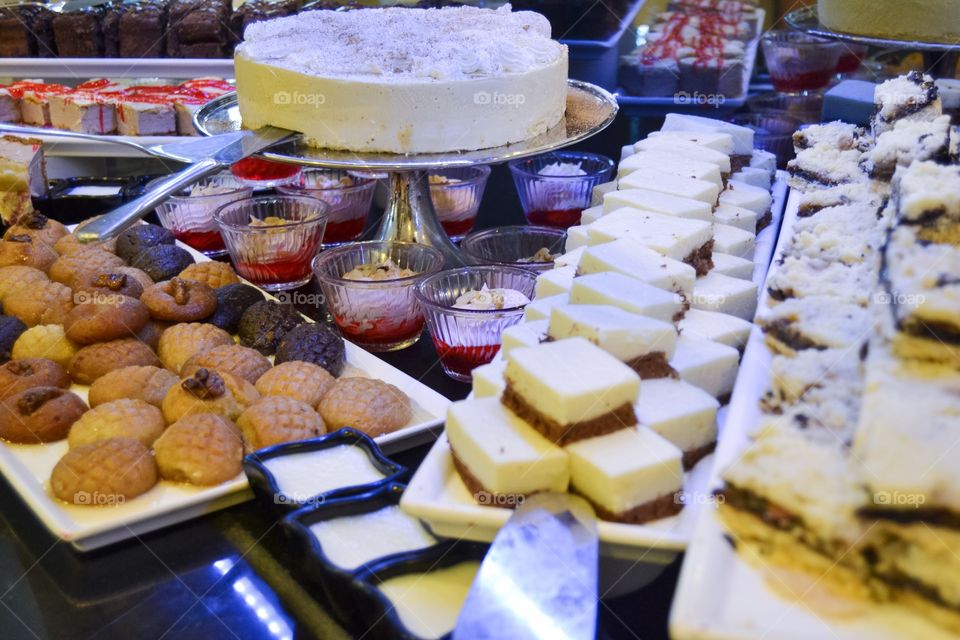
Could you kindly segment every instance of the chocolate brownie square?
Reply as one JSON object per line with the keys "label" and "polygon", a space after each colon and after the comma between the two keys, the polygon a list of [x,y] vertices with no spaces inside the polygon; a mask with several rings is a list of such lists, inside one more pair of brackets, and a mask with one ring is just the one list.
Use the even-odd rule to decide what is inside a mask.
{"label": "chocolate brownie square", "polygon": [[102,27],[102,23],[105,12],[103,6],[94,6],[60,14],[53,18],[53,33],[59,57],[71,57],[86,58],[103,57],[105,51]]}
{"label": "chocolate brownie square", "polygon": [[166,48],[168,57],[202,57],[206,58],[227,57],[230,52],[230,39],[228,31],[231,8],[230,0],[173,0],[169,6]]}
{"label": "chocolate brownie square", "polygon": [[235,45],[242,41],[244,31],[249,24],[273,18],[294,15],[299,11],[300,6],[299,0],[248,0],[232,13],[230,24],[230,28],[232,40]]}
{"label": "chocolate brownie square", "polygon": [[0,57],[52,57],[56,54],[52,32],[53,12],[41,5],[33,4],[31,5],[7,6],[0,7]]}
{"label": "chocolate brownie square", "polygon": [[119,53],[120,57],[133,58],[147,57],[154,58],[163,56],[165,47],[165,34],[167,23],[167,7],[165,2],[146,0],[141,2],[125,3],[119,19]]}

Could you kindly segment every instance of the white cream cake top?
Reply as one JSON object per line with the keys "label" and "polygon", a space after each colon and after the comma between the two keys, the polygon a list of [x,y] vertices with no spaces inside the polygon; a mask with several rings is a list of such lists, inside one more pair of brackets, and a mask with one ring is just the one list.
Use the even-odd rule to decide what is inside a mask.
{"label": "white cream cake top", "polygon": [[304,74],[394,82],[416,80],[461,80],[499,76],[528,71],[548,65],[561,58],[565,47],[552,40],[550,24],[541,14],[527,11],[513,12],[509,4],[494,10],[462,6],[437,9],[387,8],[344,11],[314,11],[252,24],[245,30],[244,41],[237,49],[237,55]]}

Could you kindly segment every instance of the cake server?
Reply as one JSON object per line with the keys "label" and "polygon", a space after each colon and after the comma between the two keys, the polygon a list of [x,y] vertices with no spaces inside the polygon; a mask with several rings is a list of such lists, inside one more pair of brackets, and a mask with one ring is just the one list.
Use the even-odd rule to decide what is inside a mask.
{"label": "cake server", "polygon": [[453,635],[454,640],[477,640],[497,638],[559,640],[592,640],[596,633],[598,601],[598,541],[595,515],[589,504],[579,496],[550,492],[528,496],[497,534],[482,564],[459,617]]}

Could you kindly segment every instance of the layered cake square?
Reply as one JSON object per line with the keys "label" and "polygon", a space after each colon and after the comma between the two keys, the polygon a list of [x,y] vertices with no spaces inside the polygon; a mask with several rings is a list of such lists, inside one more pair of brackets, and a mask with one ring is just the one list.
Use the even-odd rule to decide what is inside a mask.
{"label": "layered cake square", "polygon": [[618,178],[623,189],[623,179],[635,172],[653,170],[712,183],[719,189],[723,184],[720,168],[715,163],[693,159],[687,156],[659,151],[639,151],[621,162],[618,168]]}
{"label": "layered cake square", "polygon": [[553,269],[543,272],[537,276],[535,287],[535,297],[544,297],[568,293],[577,274],[577,266],[570,266],[556,267]]}
{"label": "layered cake square", "polygon": [[745,320],[752,320],[757,309],[757,285],[751,281],[734,278],[718,273],[712,272],[696,280],[691,306],[695,309],[699,309],[730,314]]}
{"label": "layered cake square", "polygon": [[630,237],[586,248],[581,257],[578,268],[581,275],[609,272],[617,272],[658,288],[679,293],[688,299],[692,294],[697,271],[691,265],[662,255],[653,250],[639,244]]}
{"label": "layered cake square", "polygon": [[736,380],[740,354],[738,350],[733,347],[717,342],[682,335],[677,341],[676,349],[669,364],[681,379],[703,390],[711,396],[725,403],[729,398]]}
{"label": "layered cake square", "polygon": [[681,337],[686,337],[707,340],[729,346],[736,349],[742,353],[749,338],[752,327],[750,322],[732,315],[716,312],[697,309],[689,309],[683,319],[677,324]]}
{"label": "layered cake square", "polygon": [[765,312],[755,321],[763,329],[768,346],[775,352],[793,356],[797,351],[830,349],[855,348],[865,341],[865,328],[870,326],[870,311],[856,303],[846,302],[823,296],[813,296],[800,299],[787,300]]}
{"label": "layered cake square", "polygon": [[523,317],[523,323],[540,320],[544,321],[549,319],[551,309],[558,304],[565,304],[570,301],[568,294],[557,294],[559,295],[550,296],[543,298],[536,298],[525,306]]}
{"label": "layered cake square", "polygon": [[897,122],[905,119],[914,120],[932,120],[942,115],[942,107],[937,86],[931,77],[916,71],[911,71],[906,74],[886,81],[876,86],[874,97],[877,110],[873,122],[874,134],[878,135],[892,128]]}
{"label": "layered cake square", "polygon": [[499,398],[505,387],[504,375],[506,367],[506,360],[502,357],[487,364],[478,366],[471,371],[472,381],[472,388],[473,394],[475,399],[490,398]]}
{"label": "layered cake square", "polygon": [[[513,349],[537,346],[546,339],[550,316],[548,312],[547,318],[520,323],[507,328],[503,332],[501,336],[501,350],[502,354],[509,354]],[[559,305],[563,306],[565,302]]]}
{"label": "layered cake square", "polygon": [[[697,199],[711,206],[716,205],[721,188],[719,184],[711,180],[705,180],[698,178],[699,172],[683,170],[679,172],[670,171],[668,167],[647,166],[636,169],[618,180],[618,189],[642,189],[661,192],[666,194]],[[711,172],[715,171],[715,167],[710,165]]]}
{"label": "layered cake square", "polygon": [[604,195],[603,204],[604,213],[609,213],[624,207],[640,209],[679,217],[711,221],[712,217],[711,207],[708,203],[695,199],[682,197],[645,189],[621,189]]}
{"label": "layered cake square", "polygon": [[726,225],[738,228],[751,233],[758,233],[761,229],[758,228],[758,214],[754,211],[738,206],[721,203],[713,210],[713,221],[718,224]]}
{"label": "layered cake square", "polygon": [[682,380],[663,378],[645,381],[643,392],[635,408],[640,425],[651,429],[682,451],[682,462],[684,470],[689,470],[715,449],[717,437],[717,423],[716,419],[719,403],[714,397],[697,387]]}
{"label": "layered cake square", "polygon": [[711,271],[731,277],[747,280],[751,280],[755,266],[752,260],[723,253],[719,253],[715,251],[712,256],[714,267]]}
{"label": "layered cake square", "polygon": [[576,304],[588,304],[611,305],[631,313],[644,316],[665,322],[675,322],[683,317],[687,304],[680,295],[642,282],[618,272],[604,272],[582,276],[575,279],[569,298],[570,302]]}
{"label": "layered cake square", "polygon": [[713,224],[714,251],[746,259],[752,260],[754,256],[756,237],[754,233],[733,226],[721,224]]}

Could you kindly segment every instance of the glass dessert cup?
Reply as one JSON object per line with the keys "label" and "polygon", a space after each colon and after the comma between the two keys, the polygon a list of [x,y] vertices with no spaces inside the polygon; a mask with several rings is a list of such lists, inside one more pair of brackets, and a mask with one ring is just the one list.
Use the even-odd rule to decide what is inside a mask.
{"label": "glass dessert cup", "polygon": [[487,181],[491,171],[490,167],[485,165],[434,170],[429,173],[431,199],[442,227],[452,241],[458,242],[474,228],[478,212]]}
{"label": "glass dessert cup", "polygon": [[835,76],[840,55],[845,50],[842,44],[836,41],[812,36],[802,32],[787,30],[773,30],[764,34],[761,41],[765,59],[775,91],[789,93],[799,93],[825,88]]}
{"label": "glass dessert cup", "polygon": [[500,349],[502,332],[507,328],[518,323],[522,318],[525,305],[490,309],[453,308],[458,298],[468,292],[481,290],[484,286],[490,289],[509,289],[518,291],[529,299],[533,299],[536,276],[535,272],[514,267],[492,266],[473,266],[439,272],[422,279],[415,289],[417,299],[420,303],[435,347],[446,375],[461,382],[471,383],[473,369],[491,361]]}
{"label": "glass dessert cup", "polygon": [[229,203],[220,207],[214,216],[238,274],[266,291],[278,291],[292,289],[308,283],[312,278],[311,265],[319,250],[327,222],[328,205],[318,199],[306,196],[269,195],[253,197]]}
{"label": "glass dessert cup", "polygon": [[328,222],[323,240],[324,248],[332,247],[357,240],[362,236],[370,212],[376,185],[376,179],[362,177],[347,171],[308,169],[301,172],[294,183],[277,186],[277,192],[289,195],[302,195],[317,198],[325,202],[329,207]]}
{"label": "glass dessert cup", "polygon": [[[394,351],[413,345],[420,338],[425,320],[414,293],[414,286],[426,275],[440,271],[444,262],[443,254],[438,249],[414,243],[369,241],[350,244],[325,251],[314,260],[313,269],[323,292],[328,311],[346,339],[370,351]],[[363,265],[382,265],[388,261],[400,269],[409,269],[415,275],[378,280],[360,280],[343,278],[345,274]]]}
{"label": "glass dessert cup", "polygon": [[255,188],[271,188],[297,181],[301,172],[301,167],[295,164],[272,161],[254,156],[250,156],[231,165],[230,170],[231,174],[243,183]]}
{"label": "glass dessert cup", "polygon": [[517,267],[539,273],[553,268],[553,260],[530,260],[545,248],[552,255],[563,254],[567,234],[564,230],[552,227],[516,225],[493,228],[471,233],[461,242],[461,247],[468,258],[475,264],[486,264],[510,267]]}
{"label": "glass dessert cup", "polygon": [[[612,159],[596,154],[564,151],[548,153],[533,157],[509,162],[508,166],[512,174],[525,215],[530,224],[566,229],[579,223],[582,210],[590,207],[593,187],[610,180],[615,164]],[[558,164],[563,165],[577,165],[586,175],[544,175],[540,173],[546,166]]]}
{"label": "glass dessert cup", "polygon": [[[214,214],[221,206],[234,201],[250,197],[253,189],[238,180],[227,171],[204,179],[191,186],[178,192],[156,207],[155,211],[162,226],[170,230],[177,239],[209,257],[219,257],[228,253],[218,225],[214,218]],[[159,178],[147,184],[146,188],[147,192],[159,181],[165,178]]]}

